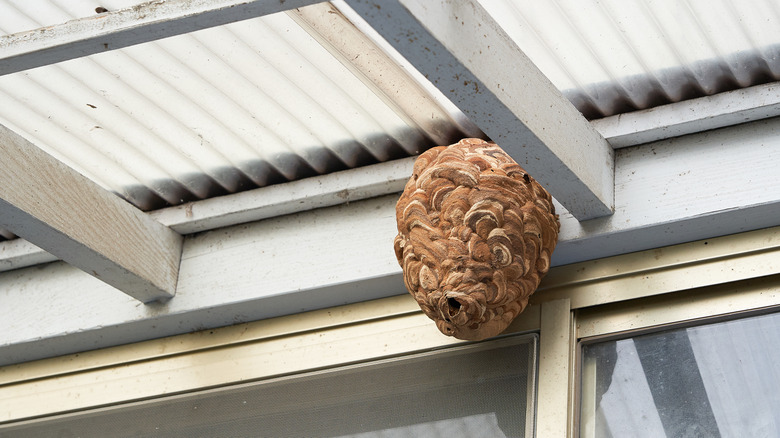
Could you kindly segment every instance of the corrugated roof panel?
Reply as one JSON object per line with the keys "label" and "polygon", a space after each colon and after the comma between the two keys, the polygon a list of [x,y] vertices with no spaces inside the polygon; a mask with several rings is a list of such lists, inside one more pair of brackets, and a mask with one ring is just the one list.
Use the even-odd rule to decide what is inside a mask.
{"label": "corrugated roof panel", "polygon": [[780,80],[780,2],[773,0],[749,2],[734,0],[571,0],[537,1],[531,0],[483,1],[483,5],[540,69],[587,118],[598,118],[734,89]]}
{"label": "corrugated roof panel", "polygon": [[[141,45],[0,77],[0,95],[7,104],[0,107],[0,121],[90,178],[146,210],[416,154],[434,144],[407,114],[402,114],[352,72],[285,13],[235,23]],[[15,15],[13,20],[0,20],[0,30],[7,33],[63,22],[103,6],[110,9],[125,6],[127,2],[78,2],[71,3],[41,2],[33,6],[24,2],[4,6]],[[437,111],[453,140],[466,135],[445,108]]]}

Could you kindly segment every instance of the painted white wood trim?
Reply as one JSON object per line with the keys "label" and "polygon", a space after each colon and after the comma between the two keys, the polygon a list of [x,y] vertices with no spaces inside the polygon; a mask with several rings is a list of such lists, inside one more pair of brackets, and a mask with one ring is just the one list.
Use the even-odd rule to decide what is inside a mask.
{"label": "painted white wood trim", "polygon": [[[373,321],[422,313],[415,300],[408,294],[380,299],[258,321],[212,329],[207,336],[196,336],[180,335],[81,353],[74,357],[58,357],[31,363],[19,364],[0,368],[0,387],[14,383],[52,377],[120,365],[127,362],[151,360],[240,344],[327,330],[336,326],[369,324]],[[539,306],[530,306],[524,313],[525,317],[516,322],[532,325],[525,330],[534,330],[539,328]]]}
{"label": "painted white wood trim", "polygon": [[348,4],[478,126],[526,169],[579,220],[611,215],[614,203],[614,163],[613,150],[606,141],[538,69],[476,1],[436,1],[396,0],[392,1],[350,0]]}
{"label": "painted white wood trim", "polygon": [[[770,276],[780,273],[780,227],[765,229],[682,244],[556,267],[543,280],[530,302],[536,304],[569,297],[572,309],[587,308],[604,304],[641,298],[749,279]],[[641,275],[652,271],[652,280]]]}
{"label": "painted white wood trim", "polygon": [[57,25],[0,37],[0,75],[12,73],[142,43],[282,11],[315,3],[313,0],[158,0],[144,3],[125,9],[98,14]]}
{"label": "painted white wood trim", "polygon": [[613,216],[582,222],[577,221],[565,212],[560,215],[562,224],[558,247],[553,257],[556,264],[560,265],[664,246],[780,225],[780,174],[776,171],[780,163],[780,117],[661,141],[616,151],[616,210]]}
{"label": "painted white wood trim", "polygon": [[333,206],[400,192],[402,191],[411,174],[415,157],[397,160],[343,171],[220,197],[202,200],[149,213],[154,219],[182,234],[189,234],[209,230],[326,207]]}
{"label": "painted white wood trim", "polygon": [[0,125],[0,225],[99,279],[144,302],[171,297],[175,294],[183,237],[60,162],[17,134]]}
{"label": "painted white wood trim", "polygon": [[[553,257],[556,266],[707,238],[780,225],[777,197],[780,192],[780,179],[774,170],[780,162],[780,140],[774,134],[780,127],[778,118],[657,142],[640,147],[617,151],[617,212],[611,217],[579,222],[558,205],[562,223],[559,245]],[[310,209],[399,192],[411,173],[413,157],[302,181],[189,204],[152,213],[156,219],[183,234]]]}
{"label": "painted white wood trim", "polygon": [[[167,303],[144,306],[104,284],[60,262],[0,273],[0,359],[9,363],[130,342],[406,293],[390,244],[396,232],[394,210],[397,194],[222,228],[186,237],[177,296]],[[632,266],[619,266],[608,260],[574,269],[615,271],[616,278],[603,279],[613,297],[591,295],[603,301],[619,296],[632,297],[618,281],[640,269],[653,270],[644,263],[668,264],[669,257],[679,259],[696,247],[730,247],[734,244],[710,238],[780,225],[780,205],[776,167],[780,160],[780,119],[772,119],[618,151],[619,209],[609,222],[600,219],[582,222],[563,214],[561,240],[553,256],[555,267],[565,264],[707,238],[684,250],[651,250]],[[719,266],[717,282],[737,281],[778,272],[775,238],[759,230],[751,242],[736,249],[741,254],[727,270],[720,269],[729,253],[692,254],[696,264]],[[697,283],[681,283],[660,273],[637,291],[660,293],[680,287],[694,287]],[[549,292],[559,294],[562,286],[553,282]],[[588,305],[588,301],[577,298],[571,304]],[[186,210],[176,210],[179,218],[186,216]],[[73,291],[78,291],[79,300],[72,300]]]}
{"label": "painted white wood trim", "polygon": [[736,90],[634,112],[612,116],[602,119],[591,121],[592,126],[606,138],[614,149],[652,142],[665,139],[773,117],[780,116],[780,83],[770,83],[762,85]]}

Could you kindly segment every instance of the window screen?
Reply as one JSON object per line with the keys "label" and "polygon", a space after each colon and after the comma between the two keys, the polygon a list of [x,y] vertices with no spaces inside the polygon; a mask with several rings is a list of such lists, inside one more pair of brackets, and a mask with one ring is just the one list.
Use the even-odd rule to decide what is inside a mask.
{"label": "window screen", "polygon": [[134,436],[195,437],[384,437],[519,437],[532,436],[537,358],[537,335],[523,335],[392,359],[194,393],[26,422],[0,429],[0,437],[125,437]]}
{"label": "window screen", "polygon": [[633,338],[585,345],[582,350],[582,371],[580,437],[780,437],[780,313],[638,336]]}

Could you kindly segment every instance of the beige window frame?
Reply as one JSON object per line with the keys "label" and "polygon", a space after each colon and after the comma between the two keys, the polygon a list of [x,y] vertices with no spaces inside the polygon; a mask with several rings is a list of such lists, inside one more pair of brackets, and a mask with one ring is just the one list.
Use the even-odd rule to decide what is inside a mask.
{"label": "beige window frame", "polygon": [[[597,305],[572,309],[572,321],[577,345],[572,348],[573,364],[571,378],[576,382],[571,392],[571,402],[569,406],[569,436],[594,437],[593,425],[579,419],[584,404],[596,402],[580,395],[594,392],[591,388],[583,387],[595,381],[595,375],[586,376],[594,371],[581,363],[581,346],[591,343],[635,337],[644,334],[780,312],[780,255],[777,248],[777,228],[754,232],[671,247],[691,252],[688,258],[681,258],[667,266],[664,261],[669,255],[658,254],[658,268],[643,269],[621,280],[622,287],[632,291],[626,295],[637,295],[628,300],[606,299]],[[706,246],[717,249],[703,259],[697,258],[697,252]],[[766,247],[760,244],[759,238],[765,238]],[[652,285],[656,290],[648,290],[646,285]],[[627,261],[633,256],[625,256]]]}
{"label": "beige window frame", "polygon": [[617,303],[576,311],[575,316],[579,345],[575,352],[576,376],[578,383],[574,389],[575,399],[573,406],[574,436],[595,437],[594,424],[580,419],[580,413],[586,410],[595,411],[595,401],[584,395],[596,393],[592,385],[596,380],[595,369],[581,360],[582,346],[597,342],[631,338],[644,334],[707,324],[756,316],[780,311],[780,275],[766,277],[698,289],[682,293],[638,299],[628,303]]}
{"label": "beige window frame", "polygon": [[[342,365],[396,357],[464,343],[441,335],[409,296],[405,295],[339,307],[27,363],[0,368],[0,406],[8,407],[0,412],[0,424],[62,413],[272,378]],[[577,435],[578,342],[650,331],[665,327],[729,317],[744,312],[765,312],[780,307],[780,227],[554,268],[523,313],[505,333],[540,333],[536,428],[536,436],[552,437]]]}

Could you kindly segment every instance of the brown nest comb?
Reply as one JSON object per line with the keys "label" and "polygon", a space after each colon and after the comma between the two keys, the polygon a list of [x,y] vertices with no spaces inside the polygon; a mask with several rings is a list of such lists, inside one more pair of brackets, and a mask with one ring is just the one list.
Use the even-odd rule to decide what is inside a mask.
{"label": "brown nest comb", "polygon": [[403,269],[405,285],[427,316],[434,320],[443,334],[466,340],[480,340],[500,334],[526,306],[530,297],[549,268],[551,255],[556,245],[560,225],[549,194],[497,145],[478,139],[465,139],[453,145],[436,147],[421,154],[415,162],[413,174],[396,206],[396,216],[399,233],[394,242],[395,255]]}

